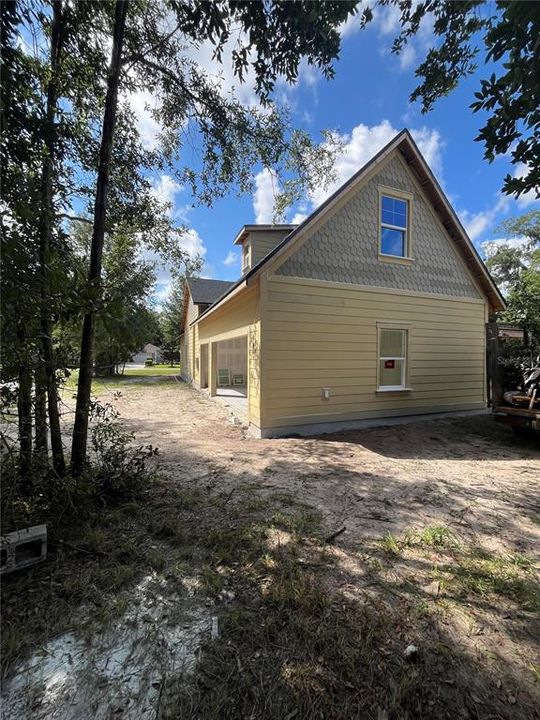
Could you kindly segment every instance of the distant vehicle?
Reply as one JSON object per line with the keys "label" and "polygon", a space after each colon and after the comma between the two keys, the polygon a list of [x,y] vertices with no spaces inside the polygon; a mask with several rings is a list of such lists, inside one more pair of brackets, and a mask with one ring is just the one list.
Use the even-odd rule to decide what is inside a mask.
{"label": "distant vehicle", "polygon": [[139,364],[144,364],[148,360],[152,360],[153,364],[161,363],[163,358],[161,348],[151,343],[147,343],[141,350],[132,356],[131,362]]}

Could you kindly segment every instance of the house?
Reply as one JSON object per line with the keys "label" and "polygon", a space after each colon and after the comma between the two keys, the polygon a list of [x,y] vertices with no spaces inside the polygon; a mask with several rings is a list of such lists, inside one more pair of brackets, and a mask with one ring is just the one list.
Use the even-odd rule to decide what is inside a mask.
{"label": "house", "polygon": [[237,406],[253,433],[262,437],[323,432],[360,425],[371,419],[457,411],[477,411],[486,407],[485,324],[493,313],[504,308],[504,300],[408,131],[404,130],[298,226],[282,225],[245,225],[233,241],[242,248],[243,276],[235,283],[190,279],[186,289],[186,310],[182,323],[183,371],[185,379],[212,395],[235,394]]}
{"label": "house", "polygon": [[144,364],[146,360],[151,359],[155,363],[160,363],[162,359],[162,354],[161,349],[157,346],[151,343],[146,343],[142,349],[132,356],[131,362],[139,364]]}

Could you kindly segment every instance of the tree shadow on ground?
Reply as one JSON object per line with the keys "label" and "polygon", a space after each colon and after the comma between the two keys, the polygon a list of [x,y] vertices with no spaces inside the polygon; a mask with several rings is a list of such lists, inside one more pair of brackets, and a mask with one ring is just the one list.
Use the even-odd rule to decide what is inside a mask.
{"label": "tree shadow on ground", "polygon": [[540,458],[540,435],[536,439],[517,438],[508,427],[497,424],[491,415],[478,416],[447,419],[429,420],[416,419],[407,424],[346,431],[316,436],[318,441],[341,445],[358,445],[385,457],[399,459],[442,459],[451,461],[494,459],[501,461],[519,459]]}
{"label": "tree shadow on ground", "polygon": [[[538,690],[532,665],[538,608],[538,588],[527,574],[510,576],[506,565],[498,576],[485,562],[499,563],[498,557],[474,545],[459,555],[452,546],[422,547],[423,555],[396,558],[377,546],[337,540],[334,548],[323,543],[329,528],[313,516],[313,509],[299,498],[262,492],[260,475],[247,473],[233,494],[221,475],[207,497],[217,489],[228,504],[219,506],[220,524],[209,533],[199,526],[193,539],[205,561],[234,599],[220,610],[220,638],[205,644],[194,678],[170,678],[163,706],[163,718],[324,718],[396,718],[509,718],[523,720],[539,717]],[[435,595],[424,587],[446,561],[457,579]],[[411,643],[418,649],[408,661],[403,653]]]}
{"label": "tree shadow on ground", "polygon": [[[273,718],[400,720],[419,718],[501,718],[528,720],[539,717],[538,686],[534,684],[534,616],[526,604],[534,591],[516,595],[517,580],[529,583],[528,571],[520,566],[511,577],[506,565],[496,578],[482,566],[470,566],[466,583],[461,579],[434,595],[426,587],[446,562],[455,574],[468,568],[450,545],[423,546],[405,545],[402,553],[389,552],[378,525],[363,533],[371,520],[358,519],[358,525],[328,545],[323,541],[334,528],[334,516],[314,500],[322,484],[334,495],[346,488],[348,507],[363,515],[363,496],[375,495],[396,519],[392,526],[414,526],[419,517],[406,495],[393,507],[384,504],[384,493],[396,495],[402,484],[398,477],[351,471],[338,456],[329,471],[299,473],[299,463],[280,459],[279,475],[292,479],[289,488],[269,481],[274,473],[227,465],[227,457],[212,462],[192,448],[175,448],[174,468],[131,507],[128,524],[109,518],[106,528],[99,513],[92,520],[92,532],[110,533],[111,553],[123,546],[118,562],[139,558],[125,586],[151,562],[143,549],[163,548],[159,571],[175,591],[186,574],[200,576],[197,591],[219,619],[220,637],[204,643],[194,675],[173,674],[163,679],[155,717],[208,719]],[[44,592],[29,595],[14,578],[7,581],[5,591],[12,617],[28,608],[30,624],[52,610],[59,597],[65,597],[66,581],[76,564],[86,569],[73,603],[90,615],[98,610],[111,589],[88,595],[87,588],[101,579],[104,568],[103,550],[94,550],[85,534],[76,544],[84,554],[53,553],[48,565],[35,570],[33,579]],[[427,482],[414,485],[419,498],[429,496]],[[407,661],[403,652],[412,643],[419,649]],[[140,426],[150,421],[152,434],[158,430],[156,420],[139,419]],[[471,548],[467,556],[472,563],[478,551]],[[71,606],[64,602],[67,623]]]}

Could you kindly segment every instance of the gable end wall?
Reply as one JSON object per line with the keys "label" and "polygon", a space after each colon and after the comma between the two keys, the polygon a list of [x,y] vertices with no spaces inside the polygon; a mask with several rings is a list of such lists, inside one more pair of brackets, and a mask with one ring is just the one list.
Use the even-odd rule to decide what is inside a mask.
{"label": "gable end wall", "polygon": [[[480,293],[463,261],[431,209],[428,201],[418,187],[400,155],[396,152],[375,176],[362,187],[331,217],[308,238],[277,270],[277,275],[381,287],[456,297],[481,298]],[[385,262],[378,259],[379,236],[379,184],[413,193],[411,220],[412,250],[413,262],[406,265]]]}

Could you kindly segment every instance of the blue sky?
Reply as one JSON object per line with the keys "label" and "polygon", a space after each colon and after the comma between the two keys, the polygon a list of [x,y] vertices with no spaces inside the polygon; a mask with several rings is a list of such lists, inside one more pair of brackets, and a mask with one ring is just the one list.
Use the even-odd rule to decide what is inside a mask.
{"label": "blue sky", "polygon": [[[397,29],[397,16],[393,8],[380,9],[374,23],[364,32],[357,29],[358,20],[349,22],[342,30],[343,43],[341,57],[335,64],[336,78],[327,82],[315,69],[303,65],[298,84],[292,88],[281,84],[277,95],[289,105],[295,126],[308,130],[316,137],[323,128],[339,131],[346,150],[335,162],[340,185],[404,127],[409,128],[446,192],[475,244],[482,251],[486,242],[502,238],[495,228],[503,219],[520,214],[531,208],[535,201],[531,195],[517,201],[502,195],[500,191],[505,174],[517,172],[506,157],[500,157],[491,165],[483,159],[483,146],[474,140],[483,121],[482,116],[471,112],[469,106],[487,69],[481,66],[476,76],[466,80],[449,96],[439,101],[432,112],[422,116],[419,105],[410,106],[409,95],[417,84],[413,73],[433,39],[429,26],[423,28],[402,56],[391,55],[390,48]],[[172,202],[174,215],[191,228],[186,240],[186,249],[204,255],[203,276],[221,279],[236,279],[240,273],[240,256],[232,241],[241,226],[246,223],[272,221],[273,186],[268,170],[254,168],[255,194],[238,198],[234,192],[216,203],[213,208],[191,207],[192,200],[187,191],[176,184],[167,173],[155,178],[156,193]],[[143,106],[150,98],[140,96],[132,99],[143,136],[150,145],[158,130]],[[201,48],[197,59],[213,76],[221,72],[224,91],[235,83],[228,66],[222,68],[212,63],[210,48]],[[302,207],[292,208],[287,219],[294,222],[316,207],[334,187],[306,199]],[[165,296],[169,283],[168,272],[160,270],[156,292],[158,300]],[[254,102],[254,95],[249,83],[236,90],[244,102]]]}

